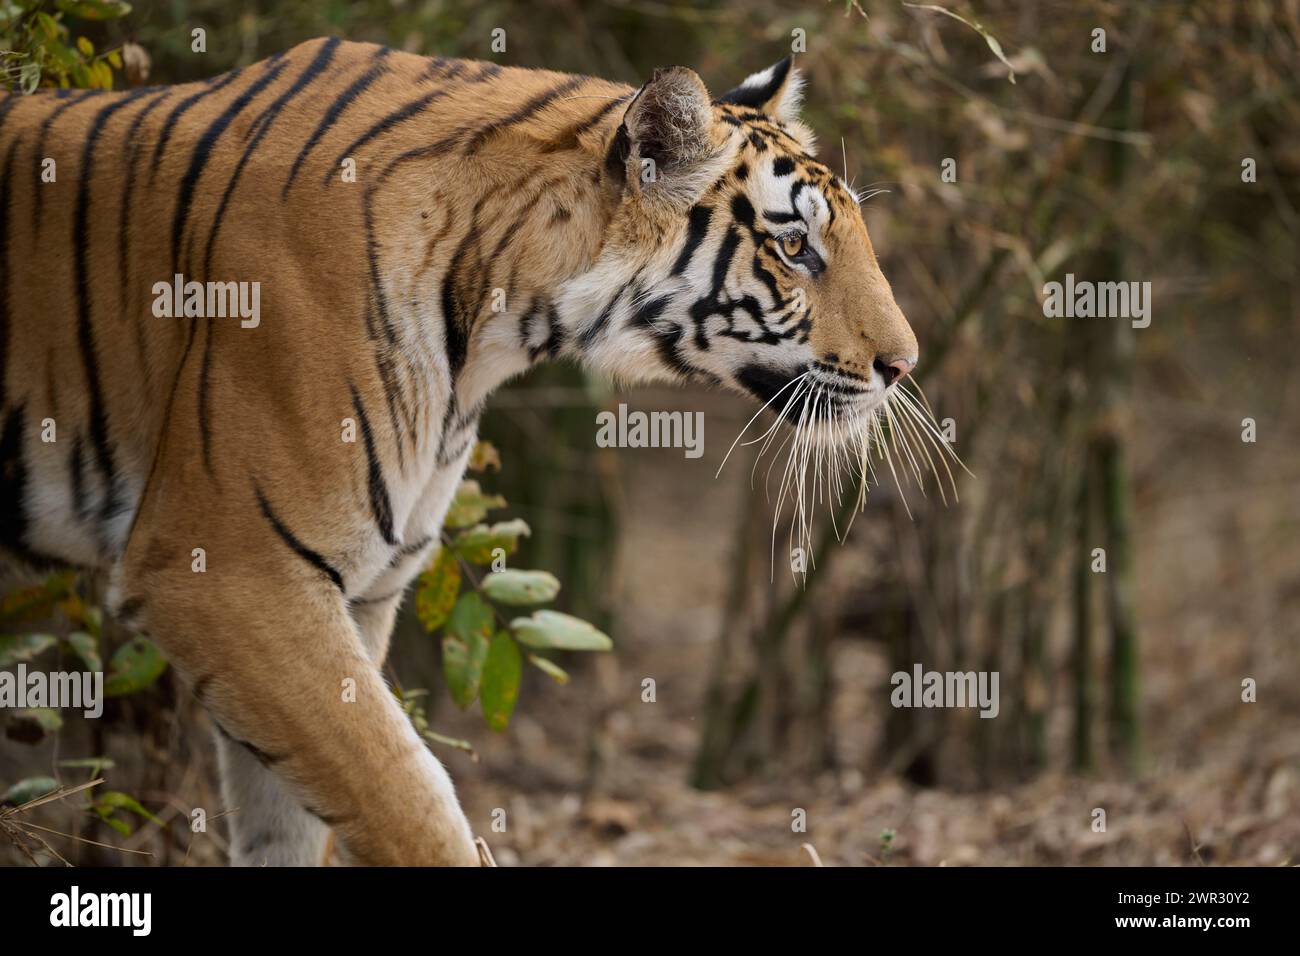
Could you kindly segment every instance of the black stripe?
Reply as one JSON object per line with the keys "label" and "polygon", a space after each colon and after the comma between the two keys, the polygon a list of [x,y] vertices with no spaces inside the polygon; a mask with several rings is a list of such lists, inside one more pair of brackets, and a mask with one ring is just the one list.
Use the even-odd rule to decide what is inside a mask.
{"label": "black stripe", "polygon": [[[483,269],[484,276],[490,281],[500,256],[519,235],[522,228],[533,213],[538,202],[551,184],[544,183],[522,204],[511,223],[502,231],[500,239],[489,255],[487,262]],[[524,187],[534,178],[540,174],[540,170],[535,170],[518,181],[506,187],[503,191],[507,196],[518,196]]]}
{"label": "black stripe", "polygon": [[[113,609],[112,614],[115,619],[131,628],[135,629],[138,623],[137,618],[144,606],[145,602],[143,598],[133,596],[123,600]],[[202,681],[195,685],[196,693]]]}
{"label": "black stripe", "polygon": [[173,130],[179,119],[201,99],[219,91],[236,79],[241,71],[232,71],[199,91],[180,101],[167,116],[158,140],[155,144],[151,160],[150,181],[156,175],[161,157],[170,139]]}
{"label": "black stripe", "polygon": [[42,218],[44,191],[43,187],[52,185],[41,181],[46,139],[51,126],[63,113],[71,107],[95,95],[104,94],[102,89],[83,92],[58,105],[42,123],[39,130],[34,159],[33,179],[35,192],[35,200],[33,210],[33,235],[39,232]]}
{"label": "black stripe", "polygon": [[351,599],[349,603],[351,607],[361,607],[385,603],[401,596],[406,591],[406,585],[396,591],[377,597],[364,597]]}
{"label": "black stripe", "polygon": [[340,42],[338,38],[332,37],[325,43],[295,82],[270,105],[259,117],[256,131],[236,166],[226,187],[209,232],[204,258],[203,274],[206,279],[210,274],[210,265],[216,238],[221,226],[230,199],[248,161],[285,105],[299,93],[328,66]]}
{"label": "black stripe", "polygon": [[212,345],[216,323],[212,317],[208,317],[204,348],[200,369],[199,388],[196,404],[201,443],[201,453],[205,470],[210,478],[215,478],[211,455],[211,428],[208,410],[210,389],[210,376]]}
{"label": "black stripe", "polygon": [[388,567],[393,567],[402,562],[401,561],[422,551],[434,542],[433,536],[427,535],[403,546],[398,550],[390,561]]}
{"label": "black stripe", "polygon": [[375,322],[376,316],[389,346],[396,347],[397,343],[396,333],[388,316],[387,297],[383,288],[379,265],[379,252],[373,224],[372,202],[375,185],[371,184],[366,189],[363,208],[363,222],[369,278],[376,315],[368,311],[366,315],[368,336],[375,339]]}
{"label": "black stripe", "polygon": [[[175,367],[173,378],[164,407],[164,413],[161,420],[165,429],[171,423],[171,416],[182,375],[192,349],[197,327],[197,322],[188,322],[186,326],[186,342],[180,358]],[[154,455],[144,487],[150,487],[159,462],[161,446],[159,446]],[[137,509],[136,517],[138,521],[139,512]]]}
{"label": "black stripe", "polygon": [[713,212],[712,207],[697,204],[689,211],[687,239],[682,251],[672,269],[670,274],[674,276],[681,275],[688,266],[695,253],[706,236]]}
{"label": "black stripe", "polygon": [[764,218],[773,223],[783,224],[801,221],[803,217],[797,212],[788,212],[766,211],[763,214]]}
{"label": "black stripe", "polygon": [[27,473],[24,452],[25,408],[16,404],[7,414],[0,429],[0,544],[26,560],[29,554],[26,542],[27,523],[23,499],[26,491]]}
{"label": "black stripe", "polygon": [[85,520],[89,511],[86,493],[84,470],[84,445],[81,433],[78,431],[70,447],[69,462],[70,482],[72,489],[72,495],[74,511],[80,520]]}
{"label": "black stripe", "polygon": [[[404,442],[407,434],[402,422],[411,418],[412,414],[405,393],[400,387],[392,356],[398,355],[396,334],[388,315],[387,297],[383,288],[378,259],[378,248],[373,225],[372,201],[375,184],[371,183],[367,188],[363,203],[363,223],[371,296],[370,306],[365,315],[367,336],[374,343],[377,338],[377,325],[382,328],[388,348],[374,348],[376,367],[381,379],[398,459],[399,470],[405,467]],[[400,402],[401,416],[398,408]]]}
{"label": "black stripe", "polygon": [[731,208],[733,216],[747,228],[752,231],[755,225],[755,214],[753,206],[745,195],[738,194],[732,198]]}
{"label": "black stripe", "polygon": [[206,700],[207,692],[214,679],[210,673],[201,677],[194,682],[192,686],[192,692],[201,705],[206,706]]}
{"label": "black stripe", "polygon": [[[387,70],[386,64],[378,62],[347,87],[332,103],[295,159],[288,178],[282,189],[282,200],[287,197],[288,192],[308,156],[323,137],[338,120],[346,109],[379,77]],[[382,60],[389,52],[388,48],[382,48],[375,56],[376,61]]]}
{"label": "black stripe", "polygon": [[90,426],[92,447],[96,464],[104,481],[106,493],[100,511],[101,518],[108,518],[118,510],[118,489],[110,441],[91,315],[90,285],[87,252],[90,245],[89,224],[90,185],[94,179],[94,147],[108,119],[116,112],[151,90],[142,88],[124,95],[99,111],[93,121],[83,146],[71,241],[73,245],[77,309],[77,328],[79,349],[86,378],[91,419]]}
{"label": "black stripe", "polygon": [[532,322],[542,313],[543,305],[540,300],[533,300],[521,315],[519,325],[519,335],[520,347],[526,349],[530,348]]}
{"label": "black stripe", "polygon": [[244,748],[264,766],[268,767],[283,760],[282,756],[269,754],[247,741],[234,737],[213,717],[214,724],[221,735],[227,740]]}
{"label": "black stripe", "polygon": [[572,91],[587,81],[588,77],[580,75],[571,77],[556,87],[534,96],[520,107],[502,119],[490,122],[481,127],[471,138],[466,147],[465,153],[472,153],[480,149],[489,138],[509,127],[523,122],[546,107],[557,98]]}
{"label": "black stripe", "polygon": [[585,350],[589,348],[601,334],[609,323],[614,309],[621,300],[633,280],[628,280],[602,310],[594,321],[579,334],[579,347]]}
{"label": "black stripe", "polygon": [[405,467],[403,443],[406,435],[401,423],[402,419],[399,415],[398,403],[400,398],[403,414],[408,414],[405,397],[400,388],[392,358],[383,350],[375,347],[374,352],[377,370],[381,378],[392,433],[395,437],[394,446],[397,453],[399,474]]}
{"label": "black stripe", "polygon": [[396,545],[397,541],[393,531],[393,519],[390,501],[381,465],[376,453],[372,430],[361,397],[353,384],[349,383],[354,409],[360,424],[368,463],[368,481],[371,510],[384,541],[390,545]]}
{"label": "black stripe", "polygon": [[285,64],[281,62],[271,66],[268,60],[268,68],[260,78],[244,91],[208,126],[194,147],[189,166],[180,183],[172,230],[172,262],[174,267],[180,265],[180,246],[195,189],[217,141],[236,116],[245,109],[256,96],[279,76]]}
{"label": "black stripe", "polygon": [[[469,336],[482,295],[486,293],[488,279],[481,267],[481,257],[478,247],[480,236],[479,216],[487,197],[479,198],[474,209],[470,226],[451,258],[449,266],[443,278],[441,299],[444,324],[444,346],[447,353],[451,377],[453,383],[467,360]],[[477,287],[467,290],[463,288],[468,270],[477,280]],[[466,290],[474,294],[466,297]]]}
{"label": "black stripe", "polygon": [[285,544],[296,554],[313,567],[325,574],[340,592],[345,592],[343,580],[339,572],[332,567],[319,553],[307,547],[284,525],[273,511],[259,487],[255,484],[254,489],[261,512]]}
{"label": "black stripe", "polygon": [[548,309],[548,323],[549,335],[545,347],[547,354],[552,358],[558,356],[564,344],[566,336],[565,330],[560,320],[558,309],[553,303]]}
{"label": "black stripe", "polygon": [[654,328],[656,320],[663,314],[672,298],[669,294],[645,302],[636,310],[631,319],[631,325]]}
{"label": "black stripe", "polygon": [[303,808],[309,813],[331,828],[336,828],[354,818],[353,816],[344,814],[332,815],[328,815],[308,804],[303,804]]}
{"label": "black stripe", "polygon": [[713,287],[715,297],[721,292],[732,261],[741,240],[741,235],[736,229],[729,227],[727,232],[715,258],[713,268]]}
{"label": "black stripe", "polygon": [[666,367],[687,379],[717,382],[716,376],[690,364],[680,355],[679,346],[683,333],[682,327],[674,323],[660,323],[643,325],[644,330],[653,336],[660,359]]}
{"label": "black stripe", "polygon": [[[132,199],[138,158],[143,149],[136,136],[146,117],[166,100],[171,91],[163,89],[157,98],[145,106],[133,119],[124,138],[126,157],[126,166],[121,203],[119,213],[118,260],[121,315],[126,316],[128,305],[129,271],[129,253],[130,249],[129,230]],[[139,333],[139,321],[136,329]]]}
{"label": "black stripe", "polygon": [[390,130],[419,113],[432,102],[447,95],[449,91],[445,89],[438,89],[419,98],[390,113],[376,122],[364,133],[355,139],[347,148],[340,152],[332,167],[326,170],[323,182],[327,185],[332,181],[334,172],[344,160],[372,139]]}
{"label": "black stripe", "polygon": [[616,107],[629,99],[631,94],[625,94],[612,99],[603,106],[593,115],[573,128],[570,135],[576,138],[594,127],[602,120]]}

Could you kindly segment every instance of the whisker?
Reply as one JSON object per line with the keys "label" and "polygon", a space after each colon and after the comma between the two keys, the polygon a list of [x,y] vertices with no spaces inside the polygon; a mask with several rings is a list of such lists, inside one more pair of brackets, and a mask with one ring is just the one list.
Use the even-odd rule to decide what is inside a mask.
{"label": "whisker", "polygon": [[811,373],[807,371],[787,383],[779,390],[755,413],[736,437],[715,474],[715,479],[719,476],[736,445],[748,429],[764,410],[787,388],[803,379]]}
{"label": "whisker", "polygon": [[[959,502],[959,495],[954,475],[943,452],[965,467],[950,446],[925,418],[922,412],[908,400],[899,402],[900,411],[905,410],[915,423],[921,426],[919,432],[939,454],[938,459],[943,466],[948,477],[955,502]],[[932,470],[938,479],[938,473],[932,464]]]}
{"label": "whisker", "polygon": [[945,492],[932,456],[916,425],[912,420],[916,413],[909,405],[899,402],[897,420],[907,432],[915,439],[916,445],[927,463],[930,472],[935,475],[938,489],[943,503],[947,505],[947,496]]}
{"label": "whisker", "polygon": [[878,415],[875,421],[875,429],[878,437],[879,447],[883,448],[885,460],[889,467],[909,519],[913,521],[908,502],[898,477],[888,445],[885,440],[883,429]]}

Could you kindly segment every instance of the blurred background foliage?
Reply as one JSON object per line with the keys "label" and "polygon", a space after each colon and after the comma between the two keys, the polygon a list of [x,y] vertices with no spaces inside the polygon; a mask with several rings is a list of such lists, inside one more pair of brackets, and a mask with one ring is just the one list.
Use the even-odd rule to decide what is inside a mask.
{"label": "blurred background foliage", "polygon": [[[423,53],[489,58],[640,83],[657,65],[691,65],[717,93],[788,53],[796,30],[806,39],[807,119],[820,135],[822,158],[874,191],[863,208],[881,264],[922,343],[917,378],[974,476],[959,479],[960,503],[940,504],[933,488],[876,486],[844,545],[828,534],[806,589],[770,571],[771,502],[748,481],[751,457],[712,477],[749,406],[716,392],[643,389],[622,397],[570,367],[540,369],[496,396],[483,423],[505,466],[491,481],[534,532],[520,543],[520,564],[554,571],[565,584],[559,604],[613,635],[615,654],[567,662],[575,681],[563,688],[532,672],[509,735],[492,738],[451,711],[429,714],[432,724],[476,743],[478,760],[443,752],[477,827],[486,831],[491,807],[510,809],[509,831],[488,835],[503,862],[797,862],[799,841],[812,840],[828,862],[1281,863],[1300,857],[1300,460],[1300,389],[1291,368],[1300,338],[1300,107],[1296,73],[1300,4],[1293,0],[1122,3],[1117,0],[986,0],[939,4],[969,21],[896,0],[713,0],[249,2],[139,3],[127,18],[85,25],[97,51],[136,43],[151,59],[151,82],[198,80],[326,32]],[[201,722],[164,678],[103,745],[168,827],[212,785],[206,743],[179,733],[177,713]],[[694,462],[671,450],[596,449],[595,412],[621,399],[636,407],[706,411],[706,456]],[[932,670],[998,670],[1003,707],[994,721],[968,711],[891,709],[889,675],[918,663]],[[1043,285],[1070,272],[1079,280],[1152,282],[1153,323],[1044,317]],[[408,606],[391,669],[416,684],[436,676],[438,653]],[[221,859],[219,834],[196,849],[183,829],[134,838],[161,862]],[[1092,832],[1089,811],[1112,807],[1112,834]],[[809,833],[791,833],[791,807],[809,808]],[[189,52],[193,27],[207,28],[207,54]],[[507,29],[506,53],[489,51],[495,27]],[[1244,679],[1257,681],[1258,703],[1242,703]],[[1107,572],[1092,572],[1093,549],[1106,549]],[[1245,418],[1257,423],[1258,441],[1241,440]]]}

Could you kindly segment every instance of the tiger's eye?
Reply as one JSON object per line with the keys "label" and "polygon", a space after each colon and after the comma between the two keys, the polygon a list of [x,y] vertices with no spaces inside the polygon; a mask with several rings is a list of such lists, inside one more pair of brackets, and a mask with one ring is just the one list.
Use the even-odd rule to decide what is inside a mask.
{"label": "tiger's eye", "polygon": [[790,258],[796,258],[804,251],[805,245],[805,237],[799,233],[793,233],[785,235],[781,239],[782,249],[785,255]]}

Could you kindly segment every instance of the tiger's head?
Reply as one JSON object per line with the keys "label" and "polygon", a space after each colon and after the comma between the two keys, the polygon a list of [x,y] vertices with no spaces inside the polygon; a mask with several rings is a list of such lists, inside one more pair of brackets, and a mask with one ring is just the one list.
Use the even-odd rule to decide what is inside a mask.
{"label": "tiger's head", "polygon": [[584,317],[577,329],[577,344],[588,361],[628,382],[672,378],[721,384],[751,396],[792,422],[842,441],[846,426],[867,421],[918,360],[918,343],[878,265],[857,198],[846,183],[813,155],[813,134],[798,118],[802,79],[787,58],[713,101],[696,72],[680,67],[661,70],[629,100],[609,141],[605,165],[621,187],[600,256],[593,269],[569,288],[569,306]]}

